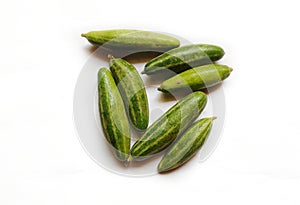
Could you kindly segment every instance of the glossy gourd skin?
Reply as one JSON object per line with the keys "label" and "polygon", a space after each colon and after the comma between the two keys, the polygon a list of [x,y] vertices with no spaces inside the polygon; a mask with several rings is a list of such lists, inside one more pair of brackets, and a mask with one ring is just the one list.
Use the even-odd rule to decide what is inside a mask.
{"label": "glossy gourd skin", "polygon": [[119,90],[121,95],[127,112],[129,117],[130,121],[135,128],[139,130],[144,130],[148,127],[149,119],[149,115],[148,100],[144,84],[139,74],[133,65],[126,61],[122,59],[118,58],[119,59],[112,58],[109,63],[111,72]]}
{"label": "glossy gourd skin", "polygon": [[209,134],[211,130],[213,121],[217,117],[213,117],[209,118],[204,118],[196,122],[188,128],[176,142],[172,146],[165,155],[160,162],[158,166],[158,172],[164,172],[169,171],[178,167],[185,163],[197,153],[204,143]]}
{"label": "glossy gourd skin", "polygon": [[131,157],[136,160],[143,160],[150,157],[166,148],[174,141],[176,137],[186,129],[200,114],[204,108],[207,102],[207,96],[202,92],[194,92],[183,98],[166,112],[156,121],[150,126],[139,140],[135,142],[135,143],[131,149]]}
{"label": "glossy gourd skin", "polygon": [[130,150],[130,128],[121,96],[112,76],[110,71],[105,68],[101,68],[98,73],[98,97],[99,110],[102,127],[104,134],[114,153],[116,158],[122,162],[126,162],[129,156]]}
{"label": "glossy gourd skin", "polygon": [[190,90],[195,91],[200,90],[211,87],[220,83],[224,80],[229,76],[233,69],[225,65],[211,64],[202,66],[190,69],[174,76],[166,80],[162,83],[158,89],[159,91],[173,93],[183,90]]}
{"label": "glossy gourd skin", "polygon": [[220,47],[215,45],[203,44],[193,44],[191,45],[184,46],[170,50],[151,60],[146,64],[143,73],[149,75],[155,74],[163,72],[170,72],[179,73],[192,68],[195,67],[207,64],[210,64],[222,58],[225,54],[224,50]]}
{"label": "glossy gourd skin", "polygon": [[139,52],[147,52],[151,51],[158,52],[164,52],[171,49],[178,47],[180,45],[180,41],[173,37],[167,35],[154,32],[138,30],[120,29],[116,30],[111,30],[91,31],[87,33],[80,35],[86,38],[90,43],[94,45],[103,47],[107,49],[116,50],[120,49],[125,50],[132,53]]}

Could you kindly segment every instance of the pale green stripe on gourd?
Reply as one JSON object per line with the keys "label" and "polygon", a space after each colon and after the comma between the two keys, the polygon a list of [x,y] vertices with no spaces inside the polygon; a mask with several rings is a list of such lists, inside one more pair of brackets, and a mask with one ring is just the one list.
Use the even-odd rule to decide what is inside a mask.
{"label": "pale green stripe on gourd", "polygon": [[98,73],[98,98],[99,110],[102,127],[104,134],[112,149],[117,159],[121,161],[125,161],[128,159],[130,151],[130,130],[128,121],[122,99],[117,87],[111,74],[109,70],[105,68],[101,68]]}
{"label": "pale green stripe on gourd", "polygon": [[175,142],[165,155],[160,162],[158,166],[158,172],[164,172],[169,171],[178,167],[185,163],[197,153],[204,143],[208,136],[212,127],[213,120],[217,118],[215,116],[210,118],[204,118],[196,122],[184,132],[180,138]]}
{"label": "pale green stripe on gourd", "polygon": [[190,90],[195,91],[211,87],[216,85],[220,83],[224,80],[229,76],[233,69],[225,65],[211,64],[190,69],[177,75],[176,75],[166,80],[162,83],[158,89],[159,91],[172,93],[181,90]]}
{"label": "pale green stripe on gourd", "polygon": [[142,160],[147,158],[161,151],[170,145],[176,137],[190,125],[200,114],[204,108],[207,102],[207,96],[202,92],[194,92],[183,98],[166,112],[156,121],[150,126],[139,140],[135,142],[135,143],[131,149],[132,158],[138,160]]}
{"label": "pale green stripe on gourd", "polygon": [[191,68],[202,65],[209,64],[222,58],[225,54],[224,50],[220,47],[215,45],[203,44],[194,44],[190,45],[184,46],[170,50],[151,60],[146,64],[143,72],[141,73],[150,75],[166,71],[171,72],[179,73]]}
{"label": "pale green stripe on gourd", "polygon": [[180,45],[180,41],[173,37],[167,35],[154,32],[138,30],[120,29],[115,30],[111,30],[91,31],[87,33],[80,35],[86,38],[91,44],[98,46],[103,46],[104,48],[115,49],[126,49],[132,51],[138,52],[155,51],[161,52],[169,50],[177,47]]}
{"label": "pale green stripe on gourd", "polygon": [[140,130],[145,130],[148,126],[149,118],[149,114],[148,101],[146,91],[142,80],[139,74],[133,65],[126,61],[122,59],[118,59],[112,58],[109,63],[112,74],[122,97],[124,104],[130,120],[134,126],[136,128]]}

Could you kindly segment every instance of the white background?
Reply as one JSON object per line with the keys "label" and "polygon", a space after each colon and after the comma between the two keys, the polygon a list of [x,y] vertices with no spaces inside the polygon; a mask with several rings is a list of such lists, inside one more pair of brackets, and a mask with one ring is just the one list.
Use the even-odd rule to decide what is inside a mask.
{"label": "white background", "polygon": [[[300,177],[299,78],[299,57],[300,39],[299,22],[300,16],[297,1],[288,0],[284,1],[216,1],[157,1],[102,1],[92,0],[80,1],[62,0],[40,1],[36,0],[20,1],[1,1],[0,10],[0,97],[0,204],[118,204],[196,204],[299,204]],[[88,42],[79,35],[92,29],[132,28],[173,33],[196,43],[210,43],[221,45],[227,53],[221,62],[234,68],[232,75],[223,84],[226,100],[226,121],[220,143],[211,157],[203,163],[189,164],[169,174],[142,178],[132,178],[120,176],[109,172],[96,165],[83,150],[76,136],[72,115],[73,93],[77,78],[82,67],[90,54]]]}

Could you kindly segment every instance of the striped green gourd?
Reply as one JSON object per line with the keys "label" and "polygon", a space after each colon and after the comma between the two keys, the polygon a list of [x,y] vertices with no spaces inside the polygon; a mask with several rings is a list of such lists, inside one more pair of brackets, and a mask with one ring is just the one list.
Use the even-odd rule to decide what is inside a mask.
{"label": "striped green gourd", "polygon": [[138,160],[142,160],[148,158],[161,151],[168,147],[180,133],[184,131],[200,114],[204,108],[207,102],[207,96],[202,92],[194,92],[183,98],[166,112],[156,121],[149,127],[139,140],[137,140],[131,149],[131,158]]}
{"label": "striped green gourd", "polygon": [[112,76],[110,71],[105,68],[101,68],[98,73],[98,84],[99,110],[102,127],[105,136],[107,140],[111,146],[115,155],[118,160],[126,162],[129,156],[130,150],[130,129],[123,102],[120,94]]}
{"label": "striped green gourd", "polygon": [[177,47],[180,45],[180,41],[173,37],[167,35],[154,32],[138,30],[120,29],[116,30],[111,30],[91,31],[87,33],[80,35],[86,38],[91,44],[105,48],[114,50],[118,50],[120,49],[129,51],[133,52],[147,52],[145,51],[163,52]]}
{"label": "striped green gourd", "polygon": [[160,162],[158,166],[158,170],[160,173],[172,170],[180,166],[185,163],[196,154],[199,149],[201,148],[209,134],[212,126],[213,121],[217,117],[212,117],[210,118],[204,118],[196,122],[184,132],[180,138],[174,143],[165,155]]}
{"label": "striped green gourd", "polygon": [[112,56],[109,63],[111,72],[119,90],[121,95],[127,112],[130,120],[134,127],[140,130],[145,130],[148,126],[149,118],[149,114],[148,101],[146,91],[142,80],[139,74],[133,65],[126,61],[120,58],[114,58]]}
{"label": "striped green gourd", "polygon": [[207,64],[211,64],[211,63],[220,59],[224,56],[225,52],[221,47],[215,45],[203,44],[192,44],[194,45],[189,45],[177,48],[170,50],[151,60],[146,64],[143,73],[149,75],[158,73],[163,72],[172,72],[179,73],[191,68]]}
{"label": "striped green gourd", "polygon": [[223,65],[214,64],[210,64],[191,69],[176,75],[166,80],[162,83],[158,89],[159,91],[173,93],[181,90],[185,90],[190,91],[190,90],[195,91],[211,87],[220,83],[229,76],[233,69],[227,66]]}

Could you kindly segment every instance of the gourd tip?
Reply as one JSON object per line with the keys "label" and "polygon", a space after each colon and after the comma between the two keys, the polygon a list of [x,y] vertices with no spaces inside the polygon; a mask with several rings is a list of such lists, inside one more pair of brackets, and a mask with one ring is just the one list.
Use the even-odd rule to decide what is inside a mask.
{"label": "gourd tip", "polygon": [[107,58],[110,60],[115,59],[113,55],[109,54],[108,54]]}
{"label": "gourd tip", "polygon": [[160,87],[158,87],[157,90],[163,92],[164,90]]}
{"label": "gourd tip", "polygon": [[131,162],[132,160],[133,162],[133,159],[131,155],[127,158],[127,160],[123,162],[125,163],[123,163],[125,167],[128,167]]}

